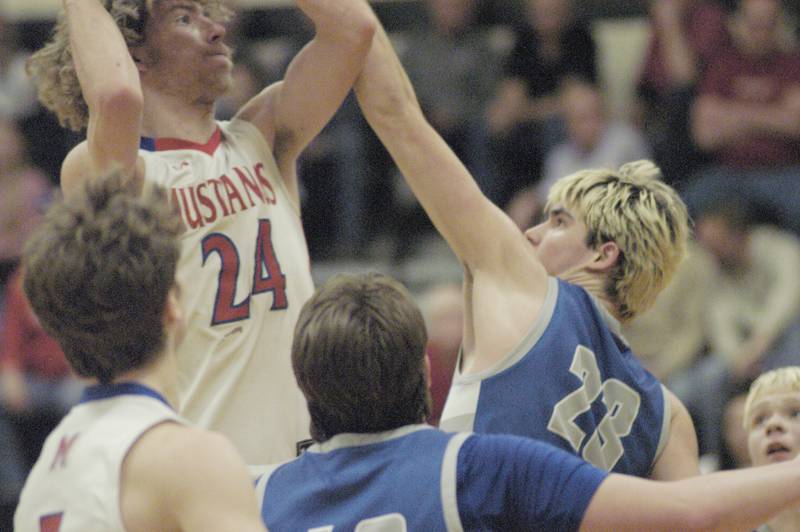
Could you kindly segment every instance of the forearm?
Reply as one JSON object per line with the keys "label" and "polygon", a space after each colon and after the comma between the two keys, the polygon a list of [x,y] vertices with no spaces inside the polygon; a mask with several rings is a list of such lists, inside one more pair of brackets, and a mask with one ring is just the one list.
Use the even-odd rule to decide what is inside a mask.
{"label": "forearm", "polygon": [[[424,118],[412,86],[384,30],[380,27],[376,32],[364,69],[355,84],[355,91],[364,116],[389,152],[415,195],[436,227],[462,261],[473,266],[478,257],[493,256],[486,246],[495,245],[514,225],[485,198],[465,167],[448,146]],[[494,237],[487,242],[482,235],[491,231]],[[510,227],[504,229],[499,227],[504,223]],[[514,227],[514,234],[519,236],[519,231]]]}
{"label": "forearm", "polygon": [[718,531],[750,531],[767,521],[772,516],[784,510],[800,505],[800,470],[797,463],[793,462],[712,474],[702,477],[675,482],[672,487],[675,494],[682,494],[686,503],[704,507],[703,515],[699,516],[701,530]]}
{"label": "forearm", "polygon": [[744,104],[740,106],[737,104],[737,111],[744,127],[756,134],[779,136],[795,139],[800,139],[800,113],[793,109],[780,104],[763,105],[765,104],[751,105]]}
{"label": "forearm", "polygon": [[667,483],[657,482],[619,475],[612,475],[602,484],[593,498],[582,523],[581,530],[613,530],[617,532],[646,530],[651,531],[751,531],[774,515],[784,510],[800,505],[800,467],[794,462],[711,474]]}
{"label": "forearm", "polygon": [[364,69],[356,81],[354,88],[362,112],[373,127],[380,130],[386,130],[390,128],[404,128],[403,122],[411,115],[421,115],[422,112],[413,87],[384,29],[379,26],[374,34],[372,46],[367,57]]}
{"label": "forearm", "polygon": [[659,33],[663,47],[663,54],[664,62],[669,76],[670,86],[677,87],[688,85],[695,79],[696,73],[696,56],[689,45],[683,30],[678,24],[663,27]]}
{"label": "forearm", "polygon": [[74,62],[84,98],[92,112],[106,104],[119,105],[120,95],[137,103],[142,99],[138,72],[120,30],[107,11],[98,0],[64,0],[65,12],[70,31],[70,43]]}
{"label": "forearm", "polygon": [[722,148],[743,137],[749,132],[746,125],[731,117],[738,109],[726,107],[724,100],[712,95],[705,95],[699,97],[692,110],[691,125],[693,138],[696,144],[703,150],[712,151]]}

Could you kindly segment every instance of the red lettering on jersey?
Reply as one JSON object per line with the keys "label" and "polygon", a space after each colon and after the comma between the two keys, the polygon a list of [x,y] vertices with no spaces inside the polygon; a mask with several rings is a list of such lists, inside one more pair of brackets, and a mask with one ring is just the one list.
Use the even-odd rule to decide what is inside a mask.
{"label": "red lettering on jersey", "polygon": [[181,188],[180,193],[183,206],[184,220],[190,229],[195,229],[204,225],[203,219],[202,219],[198,208],[196,192],[194,187],[189,187],[189,192],[191,199],[191,209],[186,197],[186,188]]}
{"label": "red lettering on jersey", "polygon": [[261,202],[264,203],[263,193],[256,182],[255,178],[254,178],[249,175],[249,170],[236,167],[234,169],[243,186],[252,207],[254,207],[255,203],[252,197],[251,192],[256,195]]}
{"label": "red lettering on jersey", "polygon": [[213,223],[217,218],[217,212],[216,208],[214,204],[204,193],[205,188],[209,185],[206,181],[197,185],[197,194],[200,204],[205,207],[210,211],[210,214],[206,215],[204,213],[203,218],[206,223]]}
{"label": "red lettering on jersey", "polygon": [[207,181],[214,186],[215,194],[219,203],[222,208],[223,213],[223,217],[226,217],[230,215],[229,209],[220,192],[219,188],[222,183],[219,179],[211,179]]}
{"label": "red lettering on jersey", "polygon": [[63,516],[63,512],[58,513],[46,515],[40,517],[40,532],[58,532],[60,528]]}
{"label": "red lettering on jersey", "polygon": [[[259,183],[265,188],[264,200],[269,203],[275,205],[277,197],[273,188],[266,176],[263,173],[264,168],[264,164],[259,162],[255,166],[254,170]],[[265,193],[268,189],[269,194]]]}
{"label": "red lettering on jersey", "polygon": [[64,468],[66,465],[67,456],[72,446],[79,435],[79,433],[69,437],[65,436],[60,440],[58,449],[50,468],[51,471],[58,467]]}
{"label": "red lettering on jersey", "polygon": [[238,201],[241,210],[246,210],[247,208],[242,198],[240,193],[230,178],[226,174],[219,177],[225,188],[230,204],[231,214],[235,214],[236,212],[234,205],[234,201]]}
{"label": "red lettering on jersey", "polygon": [[186,187],[172,187],[171,192],[171,201],[181,216],[187,228],[196,229],[215,222],[218,218],[227,217],[260,204],[277,204],[277,196],[264,171],[265,167],[263,163],[258,163],[254,168],[242,167],[232,167],[238,179],[234,181],[230,176],[224,174],[217,178],[211,179]]}

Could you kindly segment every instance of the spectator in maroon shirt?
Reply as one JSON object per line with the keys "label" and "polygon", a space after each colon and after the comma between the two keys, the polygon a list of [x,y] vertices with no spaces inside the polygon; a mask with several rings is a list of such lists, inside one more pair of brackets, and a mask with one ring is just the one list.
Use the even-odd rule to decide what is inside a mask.
{"label": "spectator in maroon shirt", "polygon": [[79,399],[82,384],[73,376],[59,344],[45,333],[27,301],[22,290],[22,269],[18,268],[9,280],[4,299],[4,310],[0,324],[0,390],[5,408],[10,412],[25,415],[38,414],[58,419]]}
{"label": "spectator in maroon shirt", "polygon": [[800,234],[800,142],[800,56],[792,27],[789,23],[780,0],[741,0],[730,24],[732,44],[715,58],[700,84],[699,93],[692,112],[692,131],[696,144],[714,157],[714,165],[702,173],[684,192],[685,201],[696,217],[726,191],[734,190],[741,198],[746,198],[759,213],[759,223],[775,223]]}
{"label": "spectator in maroon shirt", "polygon": [[796,49],[793,37],[784,16],[780,0],[742,0],[732,22],[733,46],[727,48],[710,66],[700,86],[698,97],[694,106],[692,130],[696,142],[701,148],[714,154],[717,163],[735,169],[772,168],[800,165],[800,54]]}

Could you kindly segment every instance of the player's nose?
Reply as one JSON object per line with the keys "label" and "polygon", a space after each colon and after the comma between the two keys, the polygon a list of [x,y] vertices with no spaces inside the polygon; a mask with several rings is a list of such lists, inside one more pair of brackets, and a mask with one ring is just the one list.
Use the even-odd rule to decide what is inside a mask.
{"label": "player's nose", "polygon": [[765,424],[765,428],[767,435],[771,434],[775,432],[784,432],[786,428],[784,418],[778,413],[773,413],[767,420]]}
{"label": "player's nose", "polygon": [[544,223],[530,227],[524,233],[526,237],[534,246],[538,246],[541,241],[542,236],[544,229]]}
{"label": "player's nose", "polygon": [[226,34],[226,29],[225,25],[219,22],[209,19],[209,42],[212,43],[223,40]]}

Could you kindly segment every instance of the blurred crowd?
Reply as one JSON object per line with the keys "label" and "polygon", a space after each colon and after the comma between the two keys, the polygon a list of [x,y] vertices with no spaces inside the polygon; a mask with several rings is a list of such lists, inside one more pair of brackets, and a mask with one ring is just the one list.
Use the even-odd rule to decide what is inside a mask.
{"label": "blurred crowd", "polygon": [[[697,425],[702,453],[712,468],[745,465],[746,453],[741,452],[741,394],[762,371],[800,362],[800,59],[796,13],[781,0],[650,0],[647,15],[648,38],[631,75],[634,84],[623,112],[611,112],[603,55],[624,52],[597,45],[598,19],[586,16],[574,0],[522,0],[513,12],[488,12],[481,0],[420,0],[415,8],[423,13],[425,24],[392,25],[392,36],[427,116],[469,168],[488,197],[508,212],[522,229],[541,217],[552,181],[582,168],[615,167],[632,160],[652,157],[662,169],[664,179],[680,190],[694,218],[696,236],[688,259],[654,308],[627,327],[626,335],[647,366],[685,402]],[[32,44],[19,39],[20,25],[0,20],[0,440],[5,444],[0,466],[0,504],[9,511],[42,438],[76,398],[81,386],[70,374],[59,347],[43,333],[22,295],[18,259],[24,241],[56,193],[62,157],[80,138],[66,131],[38,105],[24,66]],[[383,259],[396,267],[416,260],[422,270],[434,269],[438,256],[424,246],[433,233],[429,222],[350,99],[300,159],[304,223],[314,265],[349,259],[367,265]],[[219,118],[226,119],[263,86],[282,77],[285,65],[310,35],[310,28],[298,17],[281,29],[258,23],[266,16],[244,12],[232,24],[229,34],[237,52],[234,89],[218,106]],[[435,416],[446,396],[461,337],[461,311],[457,277],[416,284],[428,319]]]}

